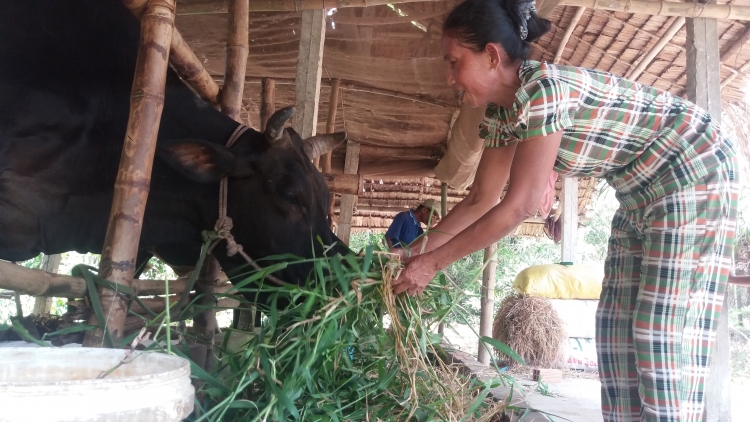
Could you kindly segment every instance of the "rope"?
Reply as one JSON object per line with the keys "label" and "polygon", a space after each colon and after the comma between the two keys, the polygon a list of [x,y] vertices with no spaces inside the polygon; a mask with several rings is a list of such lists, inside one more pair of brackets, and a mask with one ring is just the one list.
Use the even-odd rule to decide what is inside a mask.
{"label": "rope", "polygon": [[[217,239],[209,248],[208,253],[210,254],[217,242],[222,239],[227,242],[227,255],[231,257],[238,254],[244,258],[254,269],[258,270],[262,269],[251,257],[244,252],[242,245],[236,242],[231,232],[233,225],[233,221],[227,214],[228,190],[228,176],[223,176],[220,183],[219,208],[219,216],[215,224],[214,229],[217,234]],[[234,131],[226,143],[226,148],[231,148],[243,133],[249,129],[249,127],[241,123]],[[286,283],[271,274],[264,276],[269,280],[279,285],[286,285]]]}

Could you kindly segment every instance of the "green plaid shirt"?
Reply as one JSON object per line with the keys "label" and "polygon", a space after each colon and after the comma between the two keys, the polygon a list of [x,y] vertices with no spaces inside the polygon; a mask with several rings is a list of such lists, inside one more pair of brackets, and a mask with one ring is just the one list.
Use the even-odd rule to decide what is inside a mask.
{"label": "green plaid shirt", "polygon": [[603,72],[568,66],[526,61],[519,70],[521,82],[512,110],[492,104],[488,105],[479,133],[487,147],[500,147],[531,138],[563,131],[562,139],[554,169],[565,176],[591,176],[605,178],[616,191],[618,198],[625,209],[635,209],[695,182],[715,170],[735,152],[731,142],[722,136],[717,125],[703,109],[668,93]]}

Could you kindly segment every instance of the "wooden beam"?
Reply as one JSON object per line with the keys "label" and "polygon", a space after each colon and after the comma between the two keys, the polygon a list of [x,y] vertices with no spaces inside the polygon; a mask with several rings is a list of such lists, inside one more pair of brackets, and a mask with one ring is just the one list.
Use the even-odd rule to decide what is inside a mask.
{"label": "wooden beam", "polygon": [[261,96],[260,119],[260,130],[261,132],[265,131],[266,121],[272,116],[275,111],[275,80],[271,78],[262,78],[261,85]]}
{"label": "wooden beam", "polygon": [[[317,126],[318,108],[322,70],[323,49],[324,45],[326,24],[326,14],[324,9],[306,10],[302,12],[302,23],[296,73],[295,92],[295,113],[293,117],[292,127],[305,139],[315,135]],[[315,157],[314,162],[317,167],[319,159]]]}
{"label": "wooden beam", "polygon": [[391,158],[405,160],[412,160],[442,158],[446,150],[442,145],[423,147],[390,147],[367,145],[361,145],[361,150],[360,154],[364,157],[371,158]]}
{"label": "wooden beam", "polygon": [[[164,103],[164,95],[168,61],[168,56],[174,25],[174,0],[151,0],[141,18],[141,38],[132,87],[130,113],[119,170],[115,183],[113,201],[98,274],[114,283],[130,287],[135,270],[135,264],[147,199],[159,125]],[[107,321],[88,320],[90,325],[105,325],[109,331],[115,347],[119,347],[127,311],[127,306],[121,295],[112,290],[99,288],[98,293],[101,299],[103,312],[107,317]],[[104,331],[100,328],[86,333],[84,347],[101,347],[104,343]]]}
{"label": "wooden beam", "polygon": [[[192,87],[202,99],[215,107],[219,107],[219,95],[220,91],[218,86],[205,69],[202,62],[198,59],[192,50],[185,41],[177,29],[173,28],[170,45],[170,49],[169,60],[174,69],[186,83]],[[125,6],[139,19],[141,19],[147,0],[122,0]],[[226,0],[223,1],[226,14]]]}
{"label": "wooden beam", "polygon": [[[432,99],[422,96],[409,94],[397,91],[362,85],[355,82],[341,80],[340,87],[342,90],[371,93],[377,95],[383,95],[401,99],[444,108],[449,108],[454,109],[456,105]],[[295,79],[287,78],[275,78],[276,84],[281,85],[292,85],[296,84]],[[260,77],[249,76],[245,78],[245,83],[261,83],[264,78]],[[321,80],[321,85],[330,86],[333,82],[325,80]],[[220,79],[224,77],[219,74],[211,74],[214,79]]]}
{"label": "wooden beam", "polygon": [[[42,255],[40,270],[53,274],[57,274],[58,273],[61,256],[60,254],[48,255]],[[33,314],[42,314],[49,313],[51,309],[52,297],[46,296],[37,296],[35,299],[34,307],[32,311]]]}
{"label": "wooden beam", "polygon": [[[335,125],[341,81],[340,79],[334,79],[331,83],[328,115],[326,127],[326,133],[330,134],[335,132]],[[321,171],[324,173],[331,173],[331,165],[332,151],[328,151],[324,156]]]}
{"label": "wooden beam", "polygon": [[585,7],[578,7],[575,14],[572,19],[567,28],[559,45],[553,61],[555,63],[559,63],[566,46],[573,32],[579,21],[586,9]]}
{"label": "wooden beam", "polygon": [[600,10],[638,14],[643,15],[684,17],[689,18],[711,18],[727,20],[739,20],[746,21],[750,20],[750,6],[742,6],[726,4],[705,4],[690,2],[656,1],[647,0],[562,0],[559,4],[567,6],[577,6]]}
{"label": "wooden beam", "polygon": [[562,262],[575,262],[575,257],[578,220],[578,183],[577,179],[568,177],[563,178],[562,225],[562,240],[561,244],[562,250]]}
{"label": "wooden beam", "polygon": [[[294,12],[304,10],[325,9],[355,7],[359,8],[391,4],[397,4],[423,2],[437,2],[445,0],[253,0],[250,5],[250,12],[285,11],[290,11]],[[228,13],[227,0],[207,0],[209,1],[180,4],[178,11],[178,15],[186,15]]]}
{"label": "wooden beam", "polygon": [[[348,246],[351,230],[351,225],[354,203],[356,199],[356,195],[350,195],[346,194],[341,196],[340,215],[337,236]],[[344,172],[346,174],[357,174],[359,165],[360,147],[359,143],[348,140]]]}
{"label": "wooden beam", "polygon": [[[718,26],[716,19],[701,19],[688,19],[686,23],[687,33],[686,45],[687,61],[686,77],[687,75],[686,93],[689,100],[708,111],[714,120],[721,122],[721,84],[719,70],[720,60]],[[708,377],[704,386],[705,407],[704,420],[715,422],[731,422],[731,377],[728,318],[729,304],[726,295],[724,299],[722,311],[718,317],[716,339],[710,352],[710,365]]]}
{"label": "wooden beam", "polygon": [[[686,2],[639,0],[546,0],[539,7],[539,16],[546,17],[557,6],[576,6],[599,10],[630,13],[645,15],[687,17],[697,17],[747,21],[750,20],[750,6],[744,6],[729,4],[705,4]],[[304,10],[316,10],[352,7],[368,7],[381,5],[423,2],[436,2],[445,0],[358,0],[354,1],[344,0],[285,0],[281,1],[269,0],[253,0],[250,5],[250,12],[287,11],[294,12]],[[219,13],[227,13],[226,0],[214,0],[198,3],[181,4],[177,15],[185,15]]]}
{"label": "wooden beam", "polygon": [[672,39],[678,31],[679,32],[685,24],[685,17],[677,17],[656,44],[645,54],[636,67],[631,70],[626,76],[626,79],[635,80],[644,72],[646,68],[653,60]]}
{"label": "wooden beam", "polygon": [[[494,296],[495,282],[497,263],[497,242],[496,242],[484,249],[484,261],[486,265],[483,271],[480,308],[481,308],[479,330],[479,336],[485,336],[492,337],[492,327],[494,319]],[[488,365],[491,357],[490,352],[480,339],[478,347],[478,361],[483,364]]]}
{"label": "wooden beam", "polygon": [[221,93],[221,99],[220,103],[222,112],[238,122],[244,124],[240,115],[241,111],[247,60],[249,49],[248,35],[249,27],[249,0],[231,0],[229,4],[229,25],[226,49],[225,77]]}
{"label": "wooden beam", "polygon": [[364,181],[361,175],[357,174],[343,174],[321,173],[328,185],[330,192],[340,194],[358,195],[363,191]]}

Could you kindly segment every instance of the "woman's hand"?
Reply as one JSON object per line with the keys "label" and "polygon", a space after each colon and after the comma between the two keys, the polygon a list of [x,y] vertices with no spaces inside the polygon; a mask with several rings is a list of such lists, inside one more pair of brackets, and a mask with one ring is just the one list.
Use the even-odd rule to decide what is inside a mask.
{"label": "woman's hand", "polygon": [[416,256],[406,260],[406,267],[397,279],[392,282],[393,289],[395,294],[406,292],[410,295],[421,295],[425,288],[438,272],[438,266],[433,260],[431,254],[428,253]]}

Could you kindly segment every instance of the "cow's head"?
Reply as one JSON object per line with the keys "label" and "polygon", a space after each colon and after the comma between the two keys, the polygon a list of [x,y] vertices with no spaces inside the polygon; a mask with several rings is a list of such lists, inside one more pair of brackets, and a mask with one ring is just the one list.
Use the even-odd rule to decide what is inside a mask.
{"label": "cow's head", "polygon": [[[324,179],[313,165],[311,159],[331,150],[345,139],[345,133],[321,135],[304,140],[293,130],[283,127],[294,112],[293,106],[278,110],[269,120],[265,132],[261,133],[251,129],[246,131],[231,148],[200,140],[185,140],[166,142],[161,145],[159,155],[184,175],[195,181],[216,184],[223,175],[229,175],[227,215],[233,219],[232,233],[248,255],[257,260],[271,255],[290,254],[302,257],[322,256],[329,246],[340,242],[331,230],[327,220],[330,201],[330,192]],[[294,265],[276,275],[288,282],[301,282],[308,276],[312,265]],[[220,244],[215,253],[224,268],[245,264],[239,255],[229,258],[224,247]],[[348,250],[339,243],[331,251],[344,252]]]}

